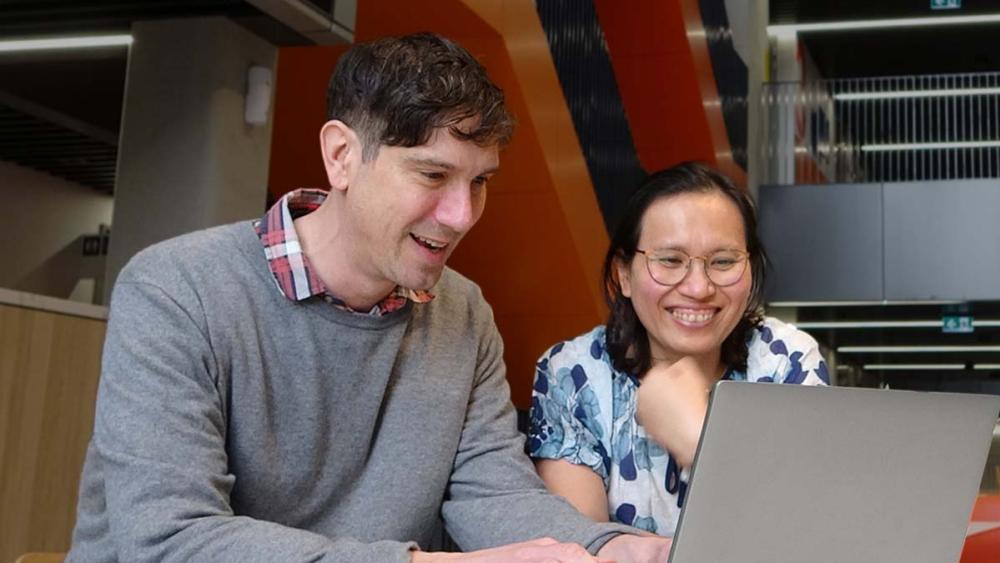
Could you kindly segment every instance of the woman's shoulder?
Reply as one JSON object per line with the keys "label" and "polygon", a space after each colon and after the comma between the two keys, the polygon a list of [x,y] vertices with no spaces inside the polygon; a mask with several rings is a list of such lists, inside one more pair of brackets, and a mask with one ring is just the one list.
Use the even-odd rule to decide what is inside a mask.
{"label": "woman's shoulder", "polygon": [[827,369],[816,340],[810,335],[791,324],[772,317],[765,317],[762,323],[754,331],[748,346],[748,374],[751,380],[771,380],[791,383],[828,382]]}
{"label": "woman's shoulder", "polygon": [[818,344],[812,336],[791,324],[772,317],[764,317],[762,323],[751,333],[750,348],[763,348],[773,353],[787,356],[796,351],[804,353],[818,349]]}
{"label": "woman's shoulder", "polygon": [[573,338],[556,343],[543,353],[540,360],[547,360],[551,363],[570,363],[577,362],[581,359],[600,360],[606,357],[605,342],[605,325],[598,325],[589,331]]}
{"label": "woman's shoulder", "polygon": [[536,366],[537,375],[546,374],[550,377],[559,378],[559,374],[572,376],[577,388],[581,388],[585,382],[610,381],[615,373],[606,349],[604,325],[598,325],[589,331],[571,339],[557,343],[548,349],[539,359]]}

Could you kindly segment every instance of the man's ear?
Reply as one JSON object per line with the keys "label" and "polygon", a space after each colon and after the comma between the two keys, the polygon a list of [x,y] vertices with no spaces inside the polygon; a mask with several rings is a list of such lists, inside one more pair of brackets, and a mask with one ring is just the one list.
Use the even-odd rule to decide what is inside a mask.
{"label": "man's ear", "polygon": [[622,295],[627,298],[631,298],[632,293],[631,288],[631,281],[629,264],[628,264],[619,256],[614,259],[614,267],[617,274],[617,280],[620,287]]}
{"label": "man's ear", "polygon": [[325,123],[320,132],[320,142],[324,166],[331,190],[346,190],[361,161],[361,143],[357,135],[351,128],[341,121],[337,120],[332,120]]}

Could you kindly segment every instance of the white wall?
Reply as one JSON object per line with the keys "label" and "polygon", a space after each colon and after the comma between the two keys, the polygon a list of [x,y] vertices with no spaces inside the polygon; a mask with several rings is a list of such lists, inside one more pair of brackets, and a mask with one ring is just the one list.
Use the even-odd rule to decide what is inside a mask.
{"label": "white wall", "polygon": [[125,263],[142,248],[177,235],[216,225],[258,217],[265,211],[271,134],[270,118],[265,126],[244,123],[245,96],[248,69],[254,66],[275,68],[277,48],[223,17],[205,18],[136,22],[131,29],[134,40],[129,56],[115,191],[116,206],[107,264],[106,292]]}
{"label": "white wall", "polygon": [[766,129],[763,125],[765,117],[761,111],[760,98],[763,83],[768,81],[768,51],[769,47],[766,27],[769,20],[768,1],[725,0],[727,15],[732,29],[734,48],[748,68],[748,126],[747,130],[748,138],[747,148],[748,156],[748,186],[752,194],[756,197],[762,174],[761,150],[766,140]]}
{"label": "white wall", "polygon": [[81,257],[81,250],[76,244],[81,235],[97,233],[99,224],[111,225],[114,198],[80,185],[0,159],[0,222],[5,234],[0,270],[0,287],[63,298],[69,297],[87,264]]}

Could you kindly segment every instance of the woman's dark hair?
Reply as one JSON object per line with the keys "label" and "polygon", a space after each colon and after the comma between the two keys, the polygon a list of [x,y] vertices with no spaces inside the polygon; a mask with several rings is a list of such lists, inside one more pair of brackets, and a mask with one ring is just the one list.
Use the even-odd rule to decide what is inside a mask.
{"label": "woman's dark hair", "polygon": [[762,323],[762,292],[767,264],[766,254],[757,233],[757,223],[755,207],[748,193],[735,186],[726,176],[703,164],[691,161],[649,175],[628,202],[615,229],[603,266],[604,295],[610,309],[606,335],[606,346],[615,369],[641,377],[651,367],[652,361],[647,332],[637,316],[630,299],[624,296],[617,275],[616,263],[630,264],[634,258],[641,234],[642,222],[647,209],[657,200],[685,193],[704,193],[719,192],[735,203],[743,219],[744,231],[752,274],[752,285],[745,312],[737,325],[724,341],[721,348],[721,361],[726,365],[744,372],[747,361],[747,343],[753,329]]}
{"label": "woman's dark hair", "polygon": [[[420,33],[401,37],[389,37],[357,44],[341,56],[330,80],[327,93],[327,120],[339,119],[357,132],[363,143],[363,160],[369,161],[376,157],[380,145],[410,147],[426,144],[435,128],[447,127],[458,138],[485,146],[494,144],[505,145],[513,133],[513,120],[506,107],[503,92],[489,78],[483,66],[464,48],[437,34]],[[471,130],[462,130],[457,126],[467,118],[476,118],[476,123]]]}

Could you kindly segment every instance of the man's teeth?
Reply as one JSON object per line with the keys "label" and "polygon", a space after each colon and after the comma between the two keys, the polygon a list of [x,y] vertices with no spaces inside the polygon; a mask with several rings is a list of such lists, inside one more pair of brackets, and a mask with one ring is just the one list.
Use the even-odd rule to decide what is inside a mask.
{"label": "man's teeth", "polygon": [[422,244],[430,248],[437,250],[444,248],[448,244],[446,243],[438,242],[415,235],[413,235],[416,240]]}
{"label": "man's teeth", "polygon": [[674,317],[682,321],[699,323],[708,321],[713,317],[715,313],[711,311],[709,312],[701,312],[697,313],[674,310],[670,312]]}

